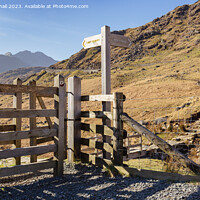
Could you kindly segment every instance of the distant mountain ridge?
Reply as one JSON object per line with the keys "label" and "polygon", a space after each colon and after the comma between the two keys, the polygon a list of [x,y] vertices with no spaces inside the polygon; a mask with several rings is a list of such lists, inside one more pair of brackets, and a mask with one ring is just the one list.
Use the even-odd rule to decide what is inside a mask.
{"label": "distant mountain ridge", "polygon": [[0,56],[0,73],[3,72],[9,71],[10,70],[14,70],[18,68],[27,67],[34,67],[38,66],[43,67],[47,67],[51,65],[56,63],[57,61],[41,52],[37,52],[33,53],[30,51],[25,50],[17,53],[13,55],[12,53],[8,52],[7,53],[3,55],[2,53]]}

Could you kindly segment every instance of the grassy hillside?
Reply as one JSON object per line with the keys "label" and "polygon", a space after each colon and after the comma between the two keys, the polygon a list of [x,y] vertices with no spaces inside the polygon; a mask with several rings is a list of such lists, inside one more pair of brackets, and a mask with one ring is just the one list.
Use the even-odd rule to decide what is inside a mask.
{"label": "grassy hillside", "polygon": [[[167,62],[171,61],[182,60],[186,55],[192,51],[196,51],[199,47],[200,41],[199,35],[200,31],[199,19],[200,15],[200,1],[192,5],[186,5],[178,7],[172,11],[161,17],[156,19],[151,22],[144,25],[140,27],[134,28],[130,28],[125,30],[117,31],[113,33],[128,36],[131,40],[133,44],[129,49],[124,48],[112,47],[111,63],[113,68],[118,67],[123,67],[132,65],[136,64],[139,60],[143,59],[143,62],[151,57],[150,61],[157,62]],[[93,48],[84,50],[84,49],[73,55],[70,58],[57,63],[51,66],[52,69],[100,69],[100,47],[96,47],[98,48]],[[180,52],[182,56],[179,59]]]}

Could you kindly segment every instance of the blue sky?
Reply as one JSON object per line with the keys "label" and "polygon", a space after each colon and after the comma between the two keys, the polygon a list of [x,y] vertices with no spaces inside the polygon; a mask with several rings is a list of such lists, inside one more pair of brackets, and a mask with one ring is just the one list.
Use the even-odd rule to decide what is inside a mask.
{"label": "blue sky", "polygon": [[48,9],[27,9],[23,8],[19,9],[0,9],[0,55],[9,52],[16,53],[23,50],[37,51],[41,51],[57,60],[62,60],[67,58],[78,51],[82,48],[82,42],[85,37],[91,36],[100,33],[100,28],[105,25],[109,25],[111,27],[111,31],[118,30],[140,26],[152,20],[165,14],[178,6],[186,4],[193,4],[198,0],[0,0],[0,6],[6,4],[21,4],[22,6],[34,4],[38,4],[51,5],[55,4],[62,5],[88,5],[89,8],[83,9],[58,9],[54,8]]}

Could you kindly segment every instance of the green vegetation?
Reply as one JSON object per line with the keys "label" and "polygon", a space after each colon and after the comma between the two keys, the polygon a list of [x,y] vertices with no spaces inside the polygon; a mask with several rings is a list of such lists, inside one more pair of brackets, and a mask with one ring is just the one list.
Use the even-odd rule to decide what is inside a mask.
{"label": "green vegetation", "polygon": [[164,161],[156,159],[148,159],[142,158],[140,159],[134,159],[127,161],[124,162],[124,164],[128,165],[128,167],[140,169],[156,171],[167,172],[174,173],[178,173],[184,175],[195,175],[193,172],[188,169],[184,168],[178,163],[171,161],[172,160]]}

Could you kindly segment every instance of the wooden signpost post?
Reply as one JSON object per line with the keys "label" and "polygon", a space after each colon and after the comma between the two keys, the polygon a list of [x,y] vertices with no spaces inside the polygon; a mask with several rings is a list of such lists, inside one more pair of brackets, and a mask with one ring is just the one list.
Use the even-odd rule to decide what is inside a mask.
{"label": "wooden signpost post", "polygon": [[[110,27],[108,26],[103,26],[101,29],[101,34],[92,36],[84,39],[83,43],[82,44],[84,48],[85,49],[94,47],[101,46],[101,61],[102,81],[102,94],[110,94],[111,92],[111,80],[110,53],[110,46],[115,46],[127,48],[131,46],[131,41],[129,38],[122,35],[114,34],[110,33]],[[102,105],[102,110],[105,111],[111,111],[111,106],[110,102],[103,102]],[[103,157],[109,159],[110,157],[109,153],[103,152]],[[110,126],[110,120],[103,120],[103,124],[106,125]],[[105,142],[110,142],[110,138],[105,136],[103,138],[104,143]]]}
{"label": "wooden signpost post", "polygon": [[102,94],[110,94],[111,90],[110,77],[110,46],[114,46],[123,47],[127,48],[131,46],[131,41],[129,38],[122,35],[114,34],[110,33],[110,27],[108,26],[103,26],[101,29],[101,34],[95,35],[84,39],[84,40],[82,44],[85,50],[86,49],[94,47],[101,46],[101,59],[102,79]]}

